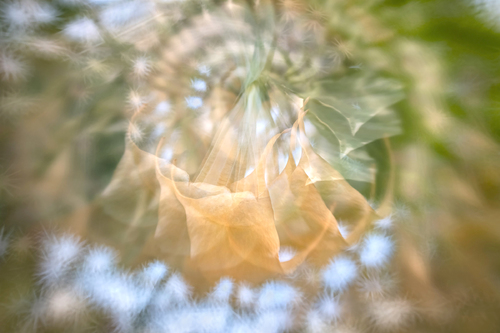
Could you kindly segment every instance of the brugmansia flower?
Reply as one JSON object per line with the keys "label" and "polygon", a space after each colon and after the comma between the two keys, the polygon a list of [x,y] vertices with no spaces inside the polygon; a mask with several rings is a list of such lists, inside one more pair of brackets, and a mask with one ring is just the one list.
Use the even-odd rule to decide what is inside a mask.
{"label": "brugmansia flower", "polygon": [[[183,241],[191,244],[190,255],[197,268],[207,275],[231,275],[238,278],[251,278],[262,270],[266,272],[265,276],[291,271],[307,257],[319,264],[324,264],[329,258],[347,245],[338,230],[333,212],[327,207],[319,191],[314,187],[314,182],[329,182],[329,188],[325,186],[322,191],[332,202],[354,216],[354,223],[365,224],[372,214],[370,206],[362,200],[362,196],[346,183],[340,175],[314,152],[305,140],[300,137],[301,158],[296,166],[291,151],[286,165],[281,173],[273,178],[266,172],[278,170],[278,160],[268,160],[268,155],[281,134],[275,135],[267,144],[254,170],[247,174],[234,174],[234,172],[246,172],[249,155],[242,155],[241,148],[230,142],[242,142],[230,136],[233,132],[218,134],[222,146],[214,146],[196,182],[190,182],[186,173],[172,165],[166,167],[172,175],[165,175],[158,167],[158,176],[162,189],[160,204],[161,209],[170,213],[176,208],[179,212],[175,216],[184,216],[179,220],[168,219],[169,224],[186,224],[188,238]],[[279,248],[284,245],[294,246],[299,251],[293,259],[280,263],[278,255]],[[292,128],[291,141],[303,131],[302,113],[298,121],[300,129]],[[170,225],[162,225],[166,230],[170,230]],[[183,226],[174,226],[173,229],[186,228]],[[244,147],[243,154],[250,148]]]}
{"label": "brugmansia flower", "polygon": [[[156,232],[145,247],[145,253],[171,261],[193,276],[212,282],[225,275],[241,280],[260,281],[292,272],[305,260],[319,267],[326,265],[333,256],[356,242],[377,215],[363,196],[346,181],[343,175],[356,180],[369,180],[369,168],[349,157],[353,150],[381,137],[398,133],[398,123],[387,108],[400,99],[399,86],[388,80],[357,76],[347,79],[320,79],[324,74],[313,67],[284,71],[282,53],[292,36],[288,29],[299,32],[292,22],[281,23],[266,15],[274,9],[262,3],[255,14],[247,13],[245,8],[233,5],[201,16],[183,36],[186,40],[180,46],[174,38],[175,52],[167,51],[163,65],[177,71],[179,61],[204,52],[203,65],[193,59],[192,80],[173,86],[165,86],[165,74],[151,73],[145,84],[150,85],[149,102],[138,105],[130,124],[126,151],[112,181],[103,194],[104,209],[117,219],[133,225],[155,223],[155,209],[158,209]],[[308,90],[289,83],[308,76]],[[279,253],[282,248],[289,249],[294,256],[280,261]],[[208,47],[211,40],[216,47],[222,42],[224,55]],[[339,232],[338,219],[350,230],[347,236]],[[172,108],[160,111],[167,100],[174,101]],[[186,104],[175,101],[183,93]],[[284,81],[278,75],[291,75],[291,79]],[[304,51],[305,56],[315,58],[314,54]],[[160,88],[170,90],[165,97]],[[312,41],[311,48],[322,47]],[[278,32],[290,37],[277,37]],[[337,39],[331,48],[340,45]]]}

